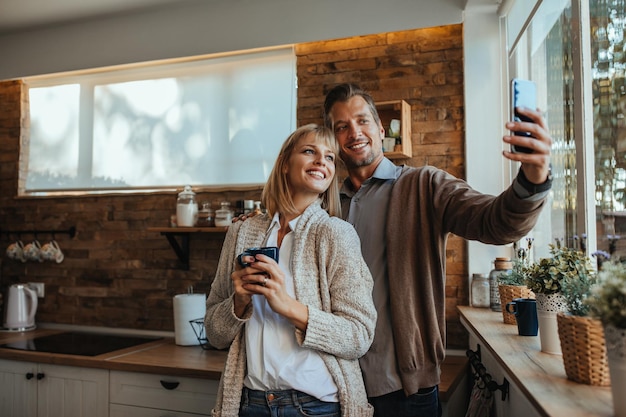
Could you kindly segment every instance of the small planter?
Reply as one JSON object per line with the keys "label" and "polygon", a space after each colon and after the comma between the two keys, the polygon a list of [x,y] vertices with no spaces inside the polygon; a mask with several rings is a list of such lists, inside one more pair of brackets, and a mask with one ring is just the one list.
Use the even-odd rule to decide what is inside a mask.
{"label": "small planter", "polygon": [[564,367],[568,379],[578,383],[597,386],[607,386],[611,384],[603,325],[599,320],[589,317],[574,316],[568,313],[558,312],[557,316],[558,332],[563,358]]}
{"label": "small planter", "polygon": [[564,298],[561,293],[549,294],[541,294],[536,294],[538,319],[539,325],[539,333],[541,345],[541,351],[547,353],[561,355],[561,346],[559,338],[556,314],[560,312],[567,312],[567,306]]}
{"label": "small planter", "polygon": [[502,311],[503,321],[506,324],[511,324],[515,325],[516,323],[515,315],[510,313],[506,311],[506,305],[514,299],[517,298],[535,298],[531,290],[526,286],[511,285],[499,284],[498,289],[500,297],[500,303],[502,307]]}

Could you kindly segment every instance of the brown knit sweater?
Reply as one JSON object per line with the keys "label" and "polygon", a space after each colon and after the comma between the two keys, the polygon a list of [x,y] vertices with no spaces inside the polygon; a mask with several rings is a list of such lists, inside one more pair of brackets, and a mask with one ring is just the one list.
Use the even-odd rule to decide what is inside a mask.
{"label": "brown knit sweater", "polygon": [[439,384],[440,365],[445,355],[445,290],[446,243],[449,232],[470,240],[476,240],[489,244],[508,244],[525,236],[535,224],[546,200],[520,199],[510,187],[498,196],[485,195],[474,190],[466,183],[437,168],[425,166],[418,168],[405,167],[393,187],[389,203],[386,233],[387,259],[391,305],[392,325],[397,358],[404,391],[408,395],[415,393],[418,389]]}

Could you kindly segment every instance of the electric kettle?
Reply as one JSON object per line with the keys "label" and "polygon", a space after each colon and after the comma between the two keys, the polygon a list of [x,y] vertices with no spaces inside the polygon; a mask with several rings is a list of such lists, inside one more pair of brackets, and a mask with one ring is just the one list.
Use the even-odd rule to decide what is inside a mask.
{"label": "electric kettle", "polygon": [[6,303],[4,327],[7,329],[21,331],[35,329],[35,315],[38,305],[37,292],[23,284],[14,284],[9,287],[8,295],[6,299]]}

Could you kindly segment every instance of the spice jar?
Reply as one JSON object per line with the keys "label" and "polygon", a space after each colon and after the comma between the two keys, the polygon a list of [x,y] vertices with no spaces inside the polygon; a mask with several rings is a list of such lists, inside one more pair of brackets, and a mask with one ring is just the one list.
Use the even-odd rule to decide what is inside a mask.
{"label": "spice jar", "polygon": [[498,286],[499,286],[499,281],[498,279],[501,274],[510,274],[512,271],[512,263],[510,258],[504,257],[497,257],[494,262],[494,269],[490,272],[489,276],[490,296],[490,306],[491,310],[496,311],[502,311],[501,303]]}
{"label": "spice jar", "polygon": [[244,210],[242,214],[247,215],[253,212],[254,210],[254,201],[252,200],[244,200],[243,205]]}
{"label": "spice jar", "polygon": [[202,207],[198,214],[198,220],[197,225],[200,227],[211,227],[215,226],[214,215],[214,211],[211,207],[211,202],[203,202]]}
{"label": "spice jar", "polygon": [[253,213],[254,215],[261,214],[262,214],[261,205],[261,201],[254,201],[254,208]]}
{"label": "spice jar", "polygon": [[195,199],[195,194],[192,190],[190,184],[184,187],[182,192],[178,194],[176,210],[177,227],[192,227],[196,225],[198,214],[198,206]]}
{"label": "spice jar", "polygon": [[232,222],[233,215],[233,211],[230,207],[230,203],[226,201],[220,202],[220,209],[215,211],[215,226],[220,227],[228,227]]}
{"label": "spice jar", "polygon": [[490,291],[489,282],[487,274],[474,273],[472,277],[471,290],[471,301],[472,307],[485,308],[490,308]]}

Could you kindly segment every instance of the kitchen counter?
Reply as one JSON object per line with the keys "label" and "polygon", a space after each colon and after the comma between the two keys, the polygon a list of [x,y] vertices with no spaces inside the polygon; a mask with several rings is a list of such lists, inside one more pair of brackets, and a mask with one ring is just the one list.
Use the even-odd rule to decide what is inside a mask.
{"label": "kitchen counter", "polygon": [[[0,348],[0,359],[5,359],[41,363],[113,370],[118,370],[180,376],[205,378],[218,380],[221,375],[227,352],[215,350],[204,350],[199,346],[182,346],[176,345],[173,337],[163,337],[163,338],[135,346],[95,356],[83,356]],[[0,344],[12,343],[63,332],[63,330],[43,328],[25,332],[0,332]]]}
{"label": "kitchen counter", "polygon": [[[513,396],[518,395],[522,401],[531,405],[534,413],[527,409],[523,415],[562,416],[574,417],[581,416],[613,416],[612,398],[610,387],[599,387],[576,383],[567,379],[561,355],[548,354],[541,352],[539,337],[519,336],[517,332],[517,326],[503,323],[502,314],[486,309],[458,306],[461,322],[470,333],[470,349],[475,350],[479,344],[487,372],[492,374],[500,385],[502,377],[507,378],[512,387],[510,400],[500,401],[500,393],[496,394],[496,406],[503,410],[498,416],[515,414],[505,407],[507,401],[511,404],[516,400]],[[489,364],[485,362],[485,356],[492,356],[495,363]]]}

